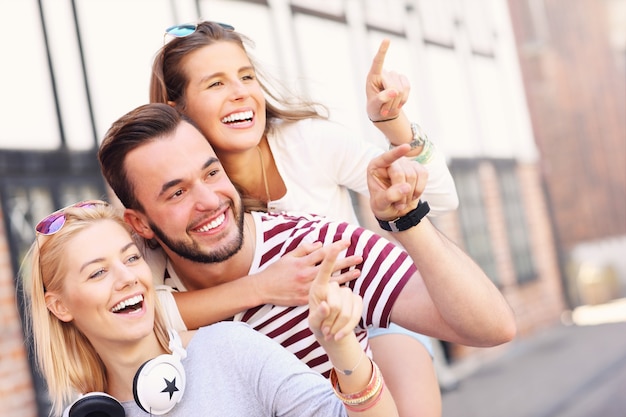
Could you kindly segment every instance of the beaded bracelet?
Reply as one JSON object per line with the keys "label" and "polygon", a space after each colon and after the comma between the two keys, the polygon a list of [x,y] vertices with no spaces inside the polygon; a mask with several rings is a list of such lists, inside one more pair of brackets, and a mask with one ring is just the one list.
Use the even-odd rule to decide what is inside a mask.
{"label": "beaded bracelet", "polygon": [[411,158],[421,164],[429,163],[432,158],[433,154],[435,151],[435,147],[433,143],[427,138],[424,143],[423,148],[421,153],[415,157]]}
{"label": "beaded bracelet", "polygon": [[376,363],[370,360],[372,364],[372,375],[370,380],[365,388],[357,393],[345,394],[340,391],[337,374],[334,368],[331,369],[330,378],[331,385],[337,397],[347,406],[357,406],[362,405],[376,396],[381,394],[384,383],[382,375]]}

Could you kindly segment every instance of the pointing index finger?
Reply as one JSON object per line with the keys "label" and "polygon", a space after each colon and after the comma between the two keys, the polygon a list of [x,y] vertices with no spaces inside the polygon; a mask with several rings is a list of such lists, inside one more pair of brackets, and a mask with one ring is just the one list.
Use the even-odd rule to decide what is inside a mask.
{"label": "pointing index finger", "polygon": [[381,43],[377,52],[373,60],[372,65],[370,70],[370,74],[375,75],[381,75],[384,67],[384,62],[387,51],[389,47],[390,41],[389,39],[384,39]]}
{"label": "pointing index finger", "polygon": [[317,275],[314,280],[313,285],[328,285],[329,281],[334,269],[334,265],[340,252],[348,246],[349,242],[341,240],[336,242],[335,242],[328,247],[326,254],[319,268]]}
{"label": "pointing index finger", "polygon": [[393,148],[383,153],[377,157],[373,159],[370,163],[370,169],[387,168],[394,162],[402,157],[408,153],[411,149],[409,144],[403,144]]}

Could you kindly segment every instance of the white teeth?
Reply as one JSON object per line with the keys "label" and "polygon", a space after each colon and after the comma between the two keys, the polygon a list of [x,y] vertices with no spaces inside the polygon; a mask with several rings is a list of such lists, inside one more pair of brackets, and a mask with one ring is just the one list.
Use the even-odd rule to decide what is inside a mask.
{"label": "white teeth", "polygon": [[214,220],[201,228],[197,229],[198,232],[206,232],[217,227],[223,223],[225,219],[225,213],[224,215],[223,213]]}
{"label": "white teeth", "polygon": [[119,303],[110,310],[115,313],[116,312],[120,311],[125,308],[131,306],[136,305],[143,301],[143,295],[139,295],[132,297],[123,301]]}
{"label": "white teeth", "polygon": [[234,122],[248,120],[253,118],[253,112],[251,110],[243,112],[235,113],[234,113],[220,120],[224,123],[232,123]]}

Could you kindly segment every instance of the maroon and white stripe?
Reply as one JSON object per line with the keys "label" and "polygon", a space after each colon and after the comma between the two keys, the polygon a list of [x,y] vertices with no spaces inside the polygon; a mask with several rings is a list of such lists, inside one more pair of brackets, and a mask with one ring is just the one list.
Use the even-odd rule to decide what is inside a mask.
{"label": "maroon and white stripe", "polygon": [[[416,272],[416,268],[407,254],[400,248],[383,238],[363,228],[341,222],[332,222],[322,217],[306,214],[275,214],[254,212],[257,234],[256,241],[257,245],[255,258],[250,270],[250,275],[258,272],[279,259],[301,243],[321,241],[326,245],[341,239],[351,240],[351,246],[341,253],[339,257],[360,254],[364,259],[363,263],[355,267],[361,270],[360,277],[346,284],[363,297],[364,303],[363,315],[356,332],[360,342],[366,352],[370,353],[366,327],[386,327],[389,322],[391,309],[405,283]],[[235,315],[234,320],[246,322],[258,331],[269,336],[292,352],[312,368],[327,376],[331,366],[326,355],[315,339],[308,326],[308,306],[282,307],[265,305]]]}

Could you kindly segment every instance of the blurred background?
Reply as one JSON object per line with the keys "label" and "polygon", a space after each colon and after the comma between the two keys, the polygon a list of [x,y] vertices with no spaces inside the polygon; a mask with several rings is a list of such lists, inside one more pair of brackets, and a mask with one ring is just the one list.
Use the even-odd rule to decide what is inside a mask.
{"label": "blurred background", "polygon": [[[576,333],[580,339],[604,344],[601,339],[625,331],[618,323],[626,320],[626,305],[620,302],[626,295],[626,0],[37,0],[0,0],[0,92],[0,289],[0,409],[2,416],[48,416],[48,402],[43,382],[33,369],[21,322],[22,306],[16,294],[20,261],[34,237],[33,225],[45,214],[80,199],[109,196],[95,157],[99,142],[112,122],[123,114],[148,100],[148,82],[152,59],[162,45],[164,29],[170,25],[206,19],[229,23],[256,43],[251,52],[265,70],[295,91],[328,105],[333,119],[350,126],[355,136],[384,145],[384,140],[366,118],[364,79],[382,38],[392,39],[385,67],[406,74],[412,85],[411,95],[404,111],[419,124],[447,158],[460,197],[459,210],[433,219],[435,225],[470,254],[497,284],[516,313],[519,330],[518,340],[494,349],[473,349],[437,341],[437,362],[444,396],[444,416],[514,415],[509,413],[472,412],[462,395],[466,379],[489,366],[525,363],[515,355],[524,344],[571,334],[567,328],[614,325],[598,333]],[[613,341],[615,359],[626,369],[626,340]],[[498,396],[496,377],[485,389],[483,404]],[[539,415],[531,410],[516,415],[532,417]]]}

